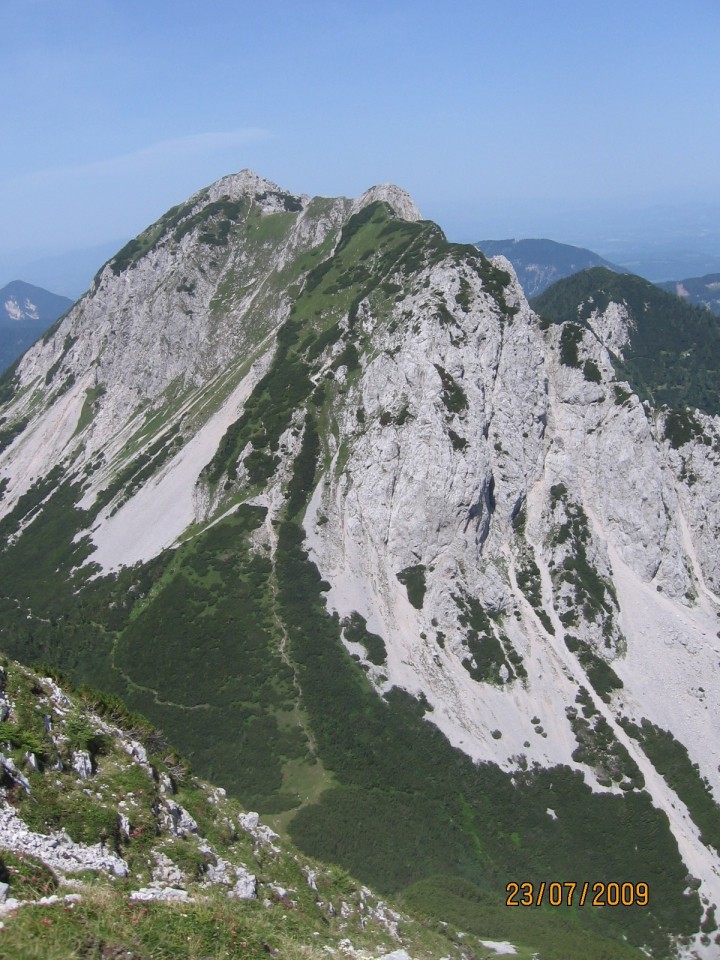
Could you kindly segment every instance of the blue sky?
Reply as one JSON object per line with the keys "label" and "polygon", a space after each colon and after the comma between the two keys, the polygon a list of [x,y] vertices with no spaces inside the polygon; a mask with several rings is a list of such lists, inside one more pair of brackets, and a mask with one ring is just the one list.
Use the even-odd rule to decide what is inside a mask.
{"label": "blue sky", "polygon": [[407,187],[426,216],[438,221],[453,240],[539,235],[580,243],[632,229],[662,203],[693,227],[694,211],[720,202],[720,3],[716,0],[603,0],[446,0],[442,3],[425,0],[294,0],[0,0],[0,100],[5,134],[0,159],[0,277],[21,260],[131,237],[172,205],[223,174],[249,166],[294,192],[357,195],[373,183],[391,181]]}

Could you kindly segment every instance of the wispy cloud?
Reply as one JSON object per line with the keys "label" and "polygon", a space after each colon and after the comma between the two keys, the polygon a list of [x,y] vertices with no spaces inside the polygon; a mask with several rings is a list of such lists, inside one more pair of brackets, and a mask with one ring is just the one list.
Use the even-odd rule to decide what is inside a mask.
{"label": "wispy cloud", "polygon": [[197,133],[182,137],[158,141],[127,153],[79,164],[53,167],[29,173],[14,179],[14,185],[31,185],[81,177],[125,176],[140,173],[194,157],[204,157],[230,149],[273,138],[272,132],[263,128],[250,127],[232,131]]}

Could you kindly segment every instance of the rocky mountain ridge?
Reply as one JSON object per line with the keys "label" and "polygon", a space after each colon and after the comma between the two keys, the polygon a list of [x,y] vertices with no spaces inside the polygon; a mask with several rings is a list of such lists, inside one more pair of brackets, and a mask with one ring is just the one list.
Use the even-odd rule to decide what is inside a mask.
{"label": "rocky mountain ridge", "polygon": [[[661,956],[713,956],[712,905],[719,901],[718,844],[717,635],[720,423],[716,413],[658,407],[625,374],[642,319],[617,292],[579,302],[568,317],[542,318],[530,309],[509,263],[448,242],[397,187],[373,188],[358,200],[295,197],[248,171],[220,181],[172,210],[109,261],[88,293],[51,336],[28,352],[3,387],[0,520],[9,544],[2,558],[6,609],[2,640],[14,655],[49,657],[136,703],[209,770],[233,751],[233,729],[218,731],[208,747],[206,723],[236,724],[266,775],[253,778],[238,754],[222,771],[237,794],[261,798],[304,848],[364,871],[396,890],[449,871],[495,887],[504,870],[624,870],[653,877],[657,895],[647,915],[623,913],[633,939]],[[381,799],[404,865],[394,875],[351,835],[350,822],[374,822]],[[612,831],[585,847],[587,819],[601,809]],[[47,584],[27,583],[22,565],[47,556]],[[518,828],[503,820],[499,797],[512,793]],[[436,823],[445,823],[444,850],[428,842]],[[410,822],[429,852],[411,854]],[[453,789],[435,788],[433,766]]]}
{"label": "rocky mountain ridge", "polygon": [[[340,872],[300,857],[252,812],[240,812],[223,791],[198,781],[144,719],[128,713],[118,701],[86,691],[69,693],[53,679],[6,661],[0,672],[0,745],[0,926],[4,950],[19,958],[46,945],[48,958],[75,955],[78,950],[104,957],[196,957],[210,948],[215,956],[231,956],[240,948],[245,956],[329,956],[407,960],[420,949],[423,957],[495,955],[472,936],[438,935],[394,909]],[[195,944],[182,944],[176,926],[190,928]],[[165,942],[158,941],[152,923],[164,925]],[[100,925],[94,913],[99,902],[108,918]],[[210,925],[202,914],[209,904],[215,915]],[[283,923],[291,914],[304,915],[302,921]]]}

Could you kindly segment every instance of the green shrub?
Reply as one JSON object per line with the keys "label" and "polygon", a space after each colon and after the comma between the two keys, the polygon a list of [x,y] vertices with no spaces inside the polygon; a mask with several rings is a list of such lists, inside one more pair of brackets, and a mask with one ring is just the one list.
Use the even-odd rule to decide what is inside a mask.
{"label": "green shrub", "polygon": [[584,364],[583,369],[583,374],[585,379],[590,382],[599,383],[603,382],[601,372],[595,361],[591,359],[587,359]]}
{"label": "green shrub", "polygon": [[365,647],[368,659],[375,665],[382,665],[387,659],[386,647],[383,638],[367,630],[367,623],[364,617],[355,611],[349,617],[342,621],[346,640],[359,643]]}
{"label": "green shrub", "polygon": [[664,436],[674,449],[678,449],[698,437],[703,436],[702,425],[690,410],[684,409],[670,410],[665,418],[664,429]]}
{"label": "green shrub", "polygon": [[702,777],[698,766],[691,761],[686,747],[673,736],[671,732],[661,729],[643,717],[640,727],[626,720],[623,725],[627,732],[637,740],[655,767],[687,807],[694,822],[700,831],[702,842],[720,851],[720,807],[714,798],[708,782]]}
{"label": "green shrub", "polygon": [[422,564],[410,566],[405,568],[396,574],[397,578],[406,588],[409,601],[415,608],[421,610],[423,606],[426,589],[425,568]]}
{"label": "green shrub", "polygon": [[466,410],[468,406],[467,396],[462,388],[448,372],[438,364],[434,364],[435,368],[440,376],[442,382],[443,392],[443,401],[446,407],[449,412],[459,414]]}
{"label": "green shrub", "polygon": [[576,323],[570,322],[563,325],[560,341],[560,357],[561,363],[567,366],[575,368],[579,368],[581,365],[578,352],[578,348],[583,338],[583,327]]}

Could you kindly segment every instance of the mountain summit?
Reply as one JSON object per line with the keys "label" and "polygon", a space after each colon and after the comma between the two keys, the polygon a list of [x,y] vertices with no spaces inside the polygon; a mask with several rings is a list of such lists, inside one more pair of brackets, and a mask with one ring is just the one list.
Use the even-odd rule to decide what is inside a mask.
{"label": "mountain summit", "polygon": [[[222,180],[169,211],[107,262],[88,293],[0,384],[0,521],[6,544],[0,558],[4,599],[0,643],[18,659],[47,661],[120,695],[160,726],[196,767],[287,831],[305,852],[340,864],[382,892],[395,892],[442,921],[453,910],[466,928],[492,917],[499,938],[521,920],[544,960],[568,957],[714,956],[714,904],[720,903],[717,721],[720,497],[720,422],[713,407],[684,388],[694,359],[709,378],[714,331],[697,327],[682,363],[644,364],[637,337],[683,327],[643,292],[592,277],[538,315],[529,306],[508,261],[447,240],[397,187],[374,187],[359,199],[295,196],[247,171]],[[504,908],[508,882],[599,882],[598,896],[626,896],[604,910],[520,914]],[[637,906],[638,883],[650,884],[650,902]]]}

